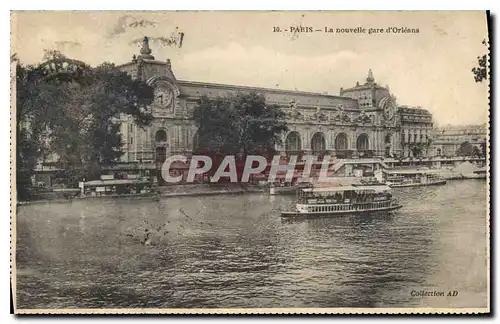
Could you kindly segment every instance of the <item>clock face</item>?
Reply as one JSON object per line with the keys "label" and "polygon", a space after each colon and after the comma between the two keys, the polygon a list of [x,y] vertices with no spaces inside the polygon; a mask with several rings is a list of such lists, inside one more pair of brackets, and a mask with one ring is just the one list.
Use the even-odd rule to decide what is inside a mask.
{"label": "clock face", "polygon": [[154,102],[158,105],[162,107],[168,107],[171,105],[173,98],[173,94],[171,90],[167,88],[163,87],[160,86],[155,89],[154,94]]}
{"label": "clock face", "polygon": [[383,110],[384,118],[387,120],[392,120],[394,117],[396,113],[397,108],[395,103],[392,99],[391,97],[386,97],[380,100],[379,107]]}
{"label": "clock face", "polygon": [[388,101],[385,106],[384,109],[384,114],[386,118],[386,119],[390,120],[394,117],[395,113],[395,105],[392,101]]}

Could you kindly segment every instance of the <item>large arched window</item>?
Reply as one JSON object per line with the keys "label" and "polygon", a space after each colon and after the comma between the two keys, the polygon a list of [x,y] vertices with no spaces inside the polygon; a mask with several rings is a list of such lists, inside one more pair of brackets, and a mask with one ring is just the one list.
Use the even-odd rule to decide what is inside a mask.
{"label": "large arched window", "polygon": [[314,154],[318,154],[324,152],[326,149],[326,143],[324,134],[320,132],[318,132],[314,134],[311,140],[311,146],[313,153]]}
{"label": "large arched window", "polygon": [[158,130],[156,133],[155,137],[155,141],[158,142],[166,142],[167,140],[167,134],[165,130]]}
{"label": "large arched window", "polygon": [[338,151],[343,151],[348,150],[348,138],[346,134],[345,133],[341,133],[337,135],[335,139],[335,150]]}
{"label": "large arched window", "polygon": [[369,138],[367,134],[360,134],[357,139],[356,144],[356,149],[360,152],[366,151],[369,150]]}
{"label": "large arched window", "polygon": [[302,149],[301,140],[299,133],[295,131],[291,131],[287,136],[285,142],[285,148],[286,152],[297,152],[301,150]]}

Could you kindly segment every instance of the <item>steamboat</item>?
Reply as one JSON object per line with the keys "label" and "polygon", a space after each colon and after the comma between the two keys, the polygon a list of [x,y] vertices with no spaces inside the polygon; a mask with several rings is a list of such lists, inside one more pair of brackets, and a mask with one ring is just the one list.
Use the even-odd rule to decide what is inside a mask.
{"label": "steamboat", "polygon": [[390,187],[386,185],[358,185],[354,186],[350,186],[305,188],[297,190],[297,198],[295,210],[291,211],[282,211],[280,216],[284,218],[309,217],[326,216],[331,217],[343,215],[350,215],[369,214],[381,212],[388,212],[396,210],[402,207],[396,198],[393,198]]}
{"label": "steamboat", "polygon": [[442,185],[446,184],[446,180],[441,177],[437,174],[432,172],[429,170],[384,170],[385,176],[385,184],[392,188],[410,187],[423,186]]}
{"label": "steamboat", "polygon": [[466,179],[486,179],[487,177],[487,171],[485,167],[478,169],[468,173],[462,173],[462,177]]}

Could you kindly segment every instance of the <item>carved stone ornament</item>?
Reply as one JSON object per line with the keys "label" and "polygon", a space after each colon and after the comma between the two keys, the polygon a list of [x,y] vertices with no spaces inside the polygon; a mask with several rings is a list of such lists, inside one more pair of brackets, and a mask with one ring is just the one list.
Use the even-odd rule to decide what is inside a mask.
{"label": "carved stone ornament", "polygon": [[364,112],[363,111],[360,115],[355,118],[355,122],[359,124],[370,124],[372,121],[370,117]]}
{"label": "carved stone ornament", "polygon": [[297,120],[304,120],[304,118],[303,114],[295,109],[294,109],[287,114],[287,115],[290,119]]}
{"label": "carved stone ornament", "polygon": [[350,123],[351,121],[351,119],[349,115],[342,111],[342,112],[337,113],[333,119],[333,121],[337,122]]}

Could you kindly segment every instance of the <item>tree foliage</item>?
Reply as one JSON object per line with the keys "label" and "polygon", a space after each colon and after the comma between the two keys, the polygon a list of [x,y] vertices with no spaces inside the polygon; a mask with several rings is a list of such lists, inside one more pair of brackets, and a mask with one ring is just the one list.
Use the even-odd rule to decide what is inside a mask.
{"label": "tree foliage", "polygon": [[264,96],[254,93],[239,93],[239,94],[211,99],[205,96],[201,98],[200,102],[195,109],[193,116],[198,130],[197,136],[198,151],[206,151],[218,154],[259,154],[273,152],[275,145],[281,143],[281,134],[287,130],[283,111],[276,105],[267,105]]}
{"label": "tree foliage", "polygon": [[[202,97],[194,111],[193,116],[198,129],[196,140],[195,153],[209,155],[212,160],[212,169],[207,172],[208,177],[213,175],[227,155],[236,155],[236,174],[241,177],[247,154],[263,155],[269,157],[275,154],[275,144],[281,144],[281,135],[288,129],[284,120],[284,112],[276,105],[267,105],[264,96],[255,93],[237,93],[239,94],[214,98]],[[221,179],[222,183],[228,179]],[[230,170],[226,167],[225,171]]]}
{"label": "tree foliage", "polygon": [[461,156],[481,156],[481,153],[478,147],[466,141],[462,143],[461,143],[459,147],[456,152],[456,155]]}
{"label": "tree foliage", "polygon": [[424,145],[421,144],[423,143],[417,143],[419,144],[414,144],[410,146],[410,150],[411,150],[413,156],[416,157],[421,157],[424,149]]}
{"label": "tree foliage", "polygon": [[[478,65],[472,68],[472,72],[474,75],[475,82],[482,82],[482,81],[487,79],[487,56],[485,53],[483,56],[479,56],[477,57]],[[482,43],[483,45],[487,46],[487,44],[486,40],[483,40]]]}
{"label": "tree foliage", "polygon": [[422,157],[423,154],[425,150],[427,150],[432,146],[433,140],[430,138],[428,138],[425,142],[421,142],[412,144],[409,146],[409,148],[412,153],[414,157]]}
{"label": "tree foliage", "polygon": [[56,165],[66,170],[87,169],[95,170],[96,166],[114,163],[120,156],[121,140],[117,118],[124,115],[131,116],[139,126],[145,126],[153,119],[147,108],[153,102],[153,89],[148,85],[138,80],[134,80],[127,74],[116,69],[113,64],[106,63],[94,68],[80,62],[68,59],[57,51],[47,51],[45,61],[36,66],[24,66],[18,62],[16,69],[17,149],[18,191],[21,198],[28,193],[28,184],[37,163],[49,156],[58,156]]}
{"label": "tree foliage", "polygon": [[486,156],[487,152],[486,141],[482,142],[481,143],[480,145],[481,149],[481,156]]}

